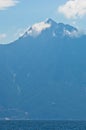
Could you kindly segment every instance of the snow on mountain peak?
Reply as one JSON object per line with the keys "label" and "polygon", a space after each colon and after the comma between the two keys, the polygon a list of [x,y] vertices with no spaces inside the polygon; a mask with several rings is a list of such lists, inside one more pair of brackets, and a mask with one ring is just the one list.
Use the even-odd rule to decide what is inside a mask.
{"label": "snow on mountain peak", "polygon": [[41,23],[37,23],[35,24],[27,30],[26,35],[26,36],[29,35],[35,37],[37,36],[44,30],[51,27],[51,24],[49,23],[43,22],[39,22]]}

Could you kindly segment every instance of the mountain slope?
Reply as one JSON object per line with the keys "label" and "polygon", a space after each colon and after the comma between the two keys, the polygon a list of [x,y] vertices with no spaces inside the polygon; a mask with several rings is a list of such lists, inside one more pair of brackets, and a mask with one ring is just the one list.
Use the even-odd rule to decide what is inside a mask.
{"label": "mountain slope", "polygon": [[3,118],[7,117],[13,119],[28,119],[26,118],[35,119],[86,119],[86,100],[85,102],[86,96],[86,57],[85,59],[86,53],[86,35],[78,36],[78,30],[72,26],[61,23],[58,24],[51,19],[47,19],[49,20],[34,25],[26,31],[22,37],[12,43],[8,45],[0,45],[0,61],[1,59],[0,66],[0,108],[1,110],[0,117]]}

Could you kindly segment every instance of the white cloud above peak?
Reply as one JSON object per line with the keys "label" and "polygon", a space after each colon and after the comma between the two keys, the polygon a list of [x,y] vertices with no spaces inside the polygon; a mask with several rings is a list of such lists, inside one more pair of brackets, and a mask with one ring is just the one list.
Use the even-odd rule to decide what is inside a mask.
{"label": "white cloud above peak", "polygon": [[68,0],[66,3],[60,6],[59,5],[58,12],[64,14],[65,17],[66,15],[66,18],[71,19],[75,19],[79,17],[82,17],[86,15],[86,0]]}
{"label": "white cloud above peak", "polygon": [[18,0],[0,0],[0,10],[3,10],[9,7],[14,6],[18,3]]}

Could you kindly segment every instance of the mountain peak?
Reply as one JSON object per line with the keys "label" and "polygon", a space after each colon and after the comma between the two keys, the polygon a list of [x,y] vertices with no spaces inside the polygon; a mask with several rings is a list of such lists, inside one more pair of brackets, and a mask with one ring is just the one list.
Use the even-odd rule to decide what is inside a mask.
{"label": "mountain peak", "polygon": [[44,21],[37,23],[36,23],[29,28],[24,34],[23,37],[29,37],[27,36],[35,37],[39,36],[41,33],[45,31],[45,33],[46,33],[45,29],[46,31],[46,28],[48,33],[47,34],[51,35],[48,37],[53,37],[51,36],[58,37],[62,37],[66,35],[67,36],[72,37],[76,35],[77,37],[77,34],[78,30],[72,26],[71,26],[67,24],[61,23],[57,23],[53,20],[50,18],[49,18]]}
{"label": "mountain peak", "polygon": [[50,18],[48,18],[44,21],[47,23],[50,23],[53,22],[51,23],[56,22]]}
{"label": "mountain peak", "polygon": [[51,27],[53,25],[57,25],[57,23],[53,20],[51,18],[47,18],[45,21],[45,23],[51,24]]}

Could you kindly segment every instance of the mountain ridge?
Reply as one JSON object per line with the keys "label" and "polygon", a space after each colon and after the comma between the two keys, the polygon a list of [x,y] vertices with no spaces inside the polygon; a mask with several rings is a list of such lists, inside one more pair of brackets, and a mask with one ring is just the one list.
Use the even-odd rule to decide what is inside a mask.
{"label": "mountain ridge", "polygon": [[[47,30],[51,30],[53,32],[50,32],[54,34],[54,36],[59,35],[59,36],[62,35],[62,32],[64,36],[65,35],[71,36],[71,34],[75,32],[76,34],[78,31],[78,29],[70,25],[61,23],[57,23],[53,20],[50,18],[48,19],[45,20],[45,21],[37,23],[33,25],[24,33],[22,37],[26,37],[30,36],[34,37],[39,36],[43,31]],[[31,35],[31,30],[33,32]],[[60,31],[60,35],[59,33]],[[37,34],[38,32],[38,35]]]}

